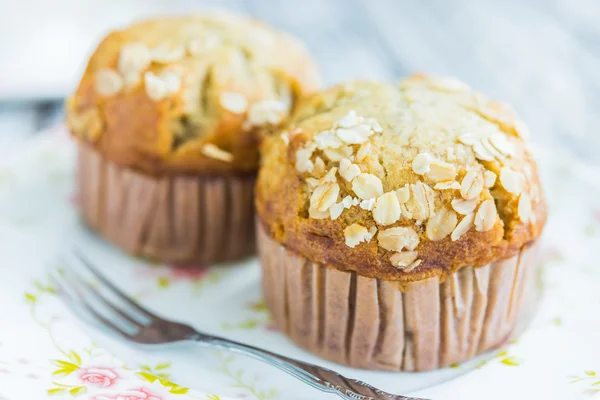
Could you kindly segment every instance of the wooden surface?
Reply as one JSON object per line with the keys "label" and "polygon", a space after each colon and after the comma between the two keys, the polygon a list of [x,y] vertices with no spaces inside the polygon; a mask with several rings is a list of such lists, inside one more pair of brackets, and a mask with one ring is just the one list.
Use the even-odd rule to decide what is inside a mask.
{"label": "wooden surface", "polygon": [[[457,76],[488,95],[511,102],[530,125],[536,144],[546,147],[561,147],[590,162],[600,163],[600,34],[600,1],[596,0],[476,0],[296,0],[226,0],[194,1],[172,1],[174,12],[187,11],[218,6],[259,17],[302,38],[318,60],[327,84],[356,78],[393,79],[417,71]],[[11,151],[36,132],[61,120],[61,99],[38,101],[34,98],[16,103],[4,98],[0,104],[0,155]],[[1,54],[3,63],[10,62],[11,54]],[[66,95],[70,89],[66,87],[60,94]],[[72,83],[76,82],[79,76],[72,76]]]}

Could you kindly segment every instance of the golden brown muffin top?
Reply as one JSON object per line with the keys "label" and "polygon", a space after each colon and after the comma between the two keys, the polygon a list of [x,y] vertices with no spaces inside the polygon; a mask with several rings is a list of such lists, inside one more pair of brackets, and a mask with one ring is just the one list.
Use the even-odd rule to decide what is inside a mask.
{"label": "golden brown muffin top", "polygon": [[120,164],[155,174],[171,171],[207,174],[220,174],[254,172],[258,165],[258,141],[260,134],[280,124],[292,110],[298,97],[317,88],[319,84],[316,68],[303,46],[295,39],[256,20],[225,14],[210,14],[193,16],[164,18],[140,22],[128,28],[110,33],[100,44],[92,56],[75,93],[67,102],[67,120],[72,133],[81,140],[92,144],[108,158]]}
{"label": "golden brown muffin top", "polygon": [[343,270],[354,270],[362,275],[392,280],[409,281],[452,272],[463,266],[482,266],[496,260],[512,256],[539,236],[546,217],[546,209],[535,164],[525,138],[525,126],[507,106],[486,98],[456,79],[415,75],[396,84],[359,82],[336,86],[302,100],[284,132],[265,140],[257,187],[257,210],[263,225],[272,237],[289,249],[310,259]]}

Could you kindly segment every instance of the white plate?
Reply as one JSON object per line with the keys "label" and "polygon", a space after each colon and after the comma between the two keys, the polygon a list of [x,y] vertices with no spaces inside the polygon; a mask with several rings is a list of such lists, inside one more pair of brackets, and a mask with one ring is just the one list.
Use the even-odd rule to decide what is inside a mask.
{"label": "white plate", "polygon": [[[87,231],[79,223],[73,206],[73,146],[61,129],[55,129],[53,133],[33,141],[22,151],[0,166],[0,236],[3,278],[0,285],[0,327],[8,326],[12,329],[0,329],[0,392],[10,399],[41,398],[50,390],[68,396],[86,391],[89,397],[100,400],[130,390],[149,399],[182,398],[241,398],[301,400],[336,398],[309,388],[280,372],[249,359],[187,345],[168,351],[139,352],[77,321],[47,289],[47,266],[61,250],[74,246],[82,248],[112,281],[157,313],[188,323],[205,332],[223,336],[337,370],[348,376],[361,379],[390,392],[448,399],[499,399],[509,395],[515,398],[576,398],[598,381],[590,371],[600,371],[600,346],[594,345],[600,322],[600,315],[597,311],[600,295],[591,277],[600,278],[598,268],[593,268],[587,250],[600,244],[600,217],[594,213],[595,202],[590,194],[598,189],[581,183],[565,166],[545,165],[548,175],[546,190],[554,210],[546,234],[546,257],[559,254],[562,260],[550,257],[545,281],[547,294],[536,320],[519,341],[504,352],[497,352],[458,367],[426,373],[387,373],[356,370],[329,363],[295,347],[291,341],[274,329],[261,300],[259,270],[256,258],[235,265],[201,269],[194,275],[187,275],[162,265],[153,265],[127,256]],[[583,379],[569,385],[569,375],[579,376]],[[569,342],[569,350],[555,344]],[[69,375],[52,374],[61,369]]]}

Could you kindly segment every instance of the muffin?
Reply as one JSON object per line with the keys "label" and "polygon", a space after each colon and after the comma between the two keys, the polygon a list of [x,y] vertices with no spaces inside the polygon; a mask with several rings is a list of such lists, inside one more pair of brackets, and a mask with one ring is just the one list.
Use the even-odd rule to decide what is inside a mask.
{"label": "muffin", "polygon": [[487,99],[456,79],[415,75],[396,84],[359,82],[336,86],[302,100],[282,134],[274,135],[264,142],[256,195],[258,244],[264,279],[263,288],[266,302],[278,327],[298,345],[329,360],[358,368],[397,371],[426,371],[458,363],[505,344],[536,297],[535,249],[547,215],[535,162],[527,143],[525,126],[507,106]]}
{"label": "muffin", "polygon": [[318,76],[314,65],[305,48],[296,40],[257,21],[226,14],[162,18],[141,22],[122,30],[110,33],[93,53],[77,89],[67,103],[67,123],[78,144],[78,184],[82,217],[89,227],[131,254],[171,263],[209,263],[232,260],[252,254],[255,250],[253,197],[259,155],[258,146],[260,138],[288,117],[298,98],[318,86]]}

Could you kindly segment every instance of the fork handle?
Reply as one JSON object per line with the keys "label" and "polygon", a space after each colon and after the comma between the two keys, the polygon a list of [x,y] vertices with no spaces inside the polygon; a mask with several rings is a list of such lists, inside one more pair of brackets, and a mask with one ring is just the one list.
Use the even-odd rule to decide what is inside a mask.
{"label": "fork handle", "polygon": [[222,338],[197,333],[191,339],[203,346],[221,349],[244,355],[262,361],[283,371],[301,381],[324,392],[334,393],[345,399],[352,400],[356,399],[365,400],[426,400],[417,398],[409,397],[387,393],[359,380],[347,378],[329,369],[296,360],[248,345]]}

